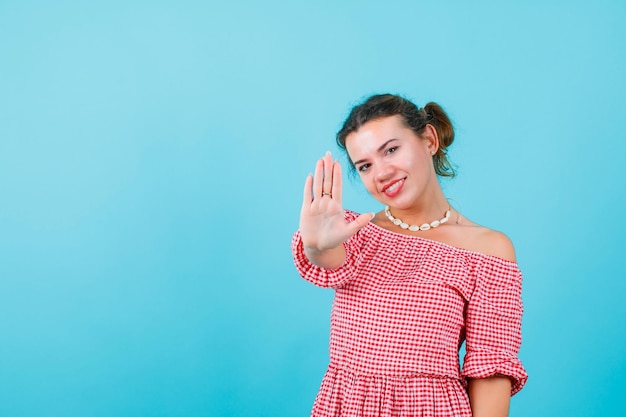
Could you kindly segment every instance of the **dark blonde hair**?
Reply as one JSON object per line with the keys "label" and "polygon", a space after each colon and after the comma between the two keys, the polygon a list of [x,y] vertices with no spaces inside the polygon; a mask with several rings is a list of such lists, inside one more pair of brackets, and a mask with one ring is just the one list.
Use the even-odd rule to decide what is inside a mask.
{"label": "dark blonde hair", "polygon": [[[436,129],[439,139],[438,150],[433,156],[434,167],[437,175],[451,178],[455,176],[455,171],[447,157],[447,152],[454,139],[454,130],[451,120],[441,106],[434,102],[430,102],[420,109],[415,104],[401,96],[390,94],[372,95],[361,103],[353,108],[336,137],[338,146],[347,153],[345,144],[346,138],[349,134],[356,131],[366,123],[373,120],[396,115],[400,115],[405,125],[413,131],[419,138],[429,123]],[[350,159],[351,169],[356,170]]]}

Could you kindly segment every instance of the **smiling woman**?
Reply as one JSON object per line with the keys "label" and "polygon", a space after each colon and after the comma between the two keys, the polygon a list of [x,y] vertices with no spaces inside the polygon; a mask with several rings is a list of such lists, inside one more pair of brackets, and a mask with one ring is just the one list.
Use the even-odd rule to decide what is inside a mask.
{"label": "smiling woman", "polygon": [[[446,152],[454,139],[454,129],[444,109],[432,102],[421,109],[403,97],[386,94],[373,96],[353,109],[337,136],[337,142],[345,152],[369,193],[385,207],[377,213],[358,214],[342,208],[341,165],[328,153],[317,162],[314,174],[306,177],[299,229],[293,236],[292,247],[295,264],[302,277],[316,285],[336,290],[331,320],[330,363],[312,410],[312,416],[397,416],[402,415],[439,416],[508,416],[509,397],[521,390],[528,377],[518,357],[521,342],[522,278],[510,240],[503,234],[472,222],[448,203],[439,183],[439,176],[455,176]],[[461,366],[459,350],[465,341],[466,354]]]}
{"label": "smiling woman", "polygon": [[[417,136],[421,135],[427,126],[436,127],[439,137],[438,150],[432,155],[437,175],[448,177],[453,177],[455,173],[447,157],[447,150],[454,140],[454,128],[448,116],[441,106],[433,102],[427,103],[421,110],[410,101],[400,97],[388,94],[372,96],[363,106],[356,107],[351,113],[337,136],[337,143],[341,149],[346,150],[346,139],[348,135],[363,126],[366,122],[383,118],[389,116],[399,116],[404,126],[414,131]],[[353,162],[351,166],[353,168],[357,163]]]}

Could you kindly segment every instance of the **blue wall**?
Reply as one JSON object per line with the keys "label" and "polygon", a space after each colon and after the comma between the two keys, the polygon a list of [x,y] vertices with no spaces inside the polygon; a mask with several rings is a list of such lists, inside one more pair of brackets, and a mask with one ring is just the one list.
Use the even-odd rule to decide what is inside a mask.
{"label": "blue wall", "polygon": [[[42,2],[0,1],[0,417],[60,416],[307,416],[327,363],[328,319],[332,294],[301,281],[292,265],[289,242],[297,226],[303,180],[326,149],[336,152],[334,134],[352,104],[370,93],[387,91],[405,94],[421,105],[431,100],[441,103],[455,120],[458,136],[450,155],[459,167],[459,178],[444,184],[446,193],[470,219],[507,233],[514,241],[525,277],[524,343],[521,354],[531,378],[525,389],[513,399],[511,416],[604,416],[626,414],[621,385],[626,368],[626,289],[624,187],[626,64],[626,4],[622,1],[532,1],[510,6],[494,1],[388,1],[316,2],[194,1]],[[345,179],[344,206],[359,211],[380,209],[357,181]]]}

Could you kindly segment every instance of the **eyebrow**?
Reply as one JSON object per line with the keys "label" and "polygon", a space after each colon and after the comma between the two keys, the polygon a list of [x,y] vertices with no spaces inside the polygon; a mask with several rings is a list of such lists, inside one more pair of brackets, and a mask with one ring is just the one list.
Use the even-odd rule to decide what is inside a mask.
{"label": "eyebrow", "polygon": [[[398,139],[392,138],[394,139],[391,139],[382,144],[377,150],[377,152],[380,152],[384,150],[387,146],[390,143],[397,140]],[[366,161],[366,159],[361,159],[352,163],[354,164],[355,166]]]}

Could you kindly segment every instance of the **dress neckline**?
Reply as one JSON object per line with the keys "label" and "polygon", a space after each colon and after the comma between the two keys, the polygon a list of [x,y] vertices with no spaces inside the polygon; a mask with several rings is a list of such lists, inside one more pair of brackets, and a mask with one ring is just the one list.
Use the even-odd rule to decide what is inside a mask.
{"label": "dress neckline", "polygon": [[401,238],[409,240],[418,240],[434,246],[439,246],[454,251],[461,252],[488,259],[511,265],[518,267],[519,266],[517,262],[504,259],[500,257],[469,249],[459,247],[444,242],[415,235],[411,235],[395,232],[378,225],[372,222],[371,222],[364,228],[372,227],[383,233],[389,234]]}

